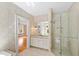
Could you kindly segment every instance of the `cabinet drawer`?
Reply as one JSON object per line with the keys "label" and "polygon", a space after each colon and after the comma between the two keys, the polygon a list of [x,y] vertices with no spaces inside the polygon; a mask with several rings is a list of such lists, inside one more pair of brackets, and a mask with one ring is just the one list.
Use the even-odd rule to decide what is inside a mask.
{"label": "cabinet drawer", "polygon": [[49,43],[48,39],[44,38],[45,39],[41,38],[33,38],[31,41],[31,45],[37,47],[41,48],[48,49],[49,45],[48,43]]}

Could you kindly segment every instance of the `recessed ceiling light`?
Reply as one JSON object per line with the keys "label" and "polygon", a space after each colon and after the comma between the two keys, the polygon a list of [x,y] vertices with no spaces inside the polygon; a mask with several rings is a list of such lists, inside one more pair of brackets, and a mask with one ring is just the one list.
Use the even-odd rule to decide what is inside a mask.
{"label": "recessed ceiling light", "polygon": [[34,7],[35,5],[35,3],[33,2],[26,2],[27,6],[30,7]]}

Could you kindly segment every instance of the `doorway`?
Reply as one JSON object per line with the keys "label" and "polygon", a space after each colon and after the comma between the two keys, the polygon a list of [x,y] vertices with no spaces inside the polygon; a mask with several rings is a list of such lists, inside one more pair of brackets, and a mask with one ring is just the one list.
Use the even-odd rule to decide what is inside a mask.
{"label": "doorway", "polygon": [[28,31],[29,33],[28,28],[29,27],[28,24],[29,24],[27,19],[21,16],[17,16],[16,18],[17,22],[16,21],[17,25],[16,23],[17,29],[17,40],[16,41],[17,45],[16,43],[17,48],[16,46],[17,50],[17,54],[21,53],[22,52],[26,49],[28,48],[28,40],[29,38]]}

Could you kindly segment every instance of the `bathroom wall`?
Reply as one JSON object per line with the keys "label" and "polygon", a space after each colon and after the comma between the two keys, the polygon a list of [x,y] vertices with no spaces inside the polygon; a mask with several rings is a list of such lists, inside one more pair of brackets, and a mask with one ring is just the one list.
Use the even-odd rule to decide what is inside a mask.
{"label": "bathroom wall", "polygon": [[[1,33],[0,37],[0,41],[1,45],[0,46],[0,50],[7,49],[14,51],[16,51],[15,46],[16,48],[16,26],[15,22],[16,24],[15,16],[18,15],[22,16],[30,20],[34,19],[32,18],[33,16],[29,14],[17,6],[11,3],[0,3],[0,28],[1,26],[0,31],[0,35]],[[30,47],[29,43],[30,45],[30,40],[29,42],[30,38],[29,37],[28,44]],[[29,27],[29,35],[30,33],[30,25]]]}
{"label": "bathroom wall", "polygon": [[40,23],[38,22],[48,21],[48,15],[37,15],[39,16],[35,16],[34,19],[36,24]]}
{"label": "bathroom wall", "polygon": [[8,15],[7,4],[5,3],[0,3],[0,50],[6,49],[8,46],[7,47],[8,43],[8,25],[9,21],[8,20]]}

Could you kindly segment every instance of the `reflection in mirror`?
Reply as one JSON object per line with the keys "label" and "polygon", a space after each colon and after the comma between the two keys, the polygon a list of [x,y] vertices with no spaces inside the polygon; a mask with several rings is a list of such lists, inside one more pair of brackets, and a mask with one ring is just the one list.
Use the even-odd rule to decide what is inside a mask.
{"label": "reflection in mirror", "polygon": [[46,20],[45,22],[41,22],[37,25],[38,29],[38,33],[39,32],[41,36],[48,36],[49,31],[48,28],[48,22]]}

